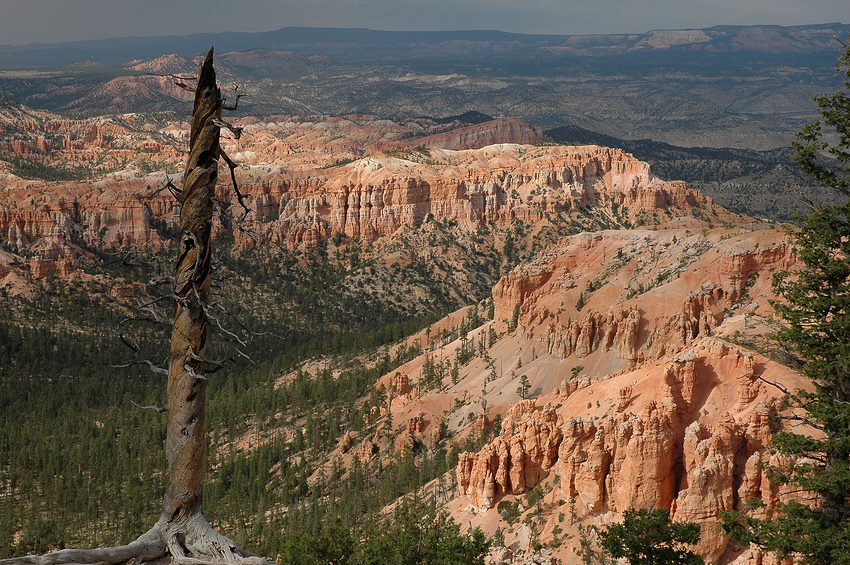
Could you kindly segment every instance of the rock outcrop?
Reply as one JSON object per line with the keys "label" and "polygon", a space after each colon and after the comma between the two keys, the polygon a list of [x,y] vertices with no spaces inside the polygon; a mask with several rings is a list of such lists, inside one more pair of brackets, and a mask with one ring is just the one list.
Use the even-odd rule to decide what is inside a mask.
{"label": "rock outcrop", "polygon": [[508,321],[519,305],[519,323],[526,337],[540,341],[544,351],[563,359],[608,356],[608,368],[628,369],[676,353],[699,337],[712,335],[723,322],[730,308],[748,293],[758,298],[750,307],[771,309],[763,295],[769,291],[770,278],[775,271],[793,267],[794,259],[789,246],[774,232],[762,232],[727,240],[722,230],[704,233],[615,231],[583,234],[567,238],[540,253],[534,261],[520,266],[500,280],[493,289],[496,318]]}
{"label": "rock outcrop", "polygon": [[[474,453],[461,453],[456,471],[459,489],[475,514],[485,516],[504,497],[514,497],[544,482],[552,491],[551,500],[568,501],[574,521],[600,525],[616,521],[624,509],[656,506],[670,509],[674,520],[699,522],[703,533],[696,551],[714,563],[730,548],[717,528],[720,511],[742,509],[747,498],[760,498],[770,507],[790,494],[770,483],[762,464],[787,464],[767,449],[777,424],[766,381],[780,381],[793,390],[806,382],[789,369],[726,341],[742,339],[772,315],[770,284],[774,271],[794,268],[794,257],[780,231],[717,230],[681,230],[596,232],[565,238],[506,276],[493,289],[496,319],[506,326],[519,304],[518,331],[505,337],[515,347],[538,352],[538,358],[523,356],[522,369],[541,396],[535,401],[523,400],[506,409],[500,435]],[[517,385],[509,383],[500,388],[498,379],[486,400],[494,402]],[[497,344],[489,355],[494,359],[505,351]]]}
{"label": "rock outcrop", "polygon": [[[338,233],[371,241],[404,228],[417,228],[430,219],[455,221],[469,233],[489,223],[505,224],[517,218],[527,222],[544,222],[546,213],[574,211],[589,206],[617,204],[634,215],[668,209],[713,208],[712,201],[681,183],[664,182],[650,175],[647,165],[620,151],[598,147],[533,146],[508,144],[461,151],[436,149],[376,155],[342,166],[283,177],[277,172],[249,176],[239,181],[249,209],[244,227],[290,247],[319,245]],[[160,244],[174,229],[179,209],[160,178],[155,177],[11,190],[0,193],[0,241],[15,251],[23,251],[35,241],[60,230],[68,241],[72,235],[92,245],[127,247]],[[236,205],[230,186],[221,182],[216,193],[225,206]],[[525,287],[503,286],[518,297],[543,282],[526,279]],[[105,139],[106,125],[90,129],[84,139]],[[254,238],[236,231],[237,246],[254,246]],[[748,266],[729,262],[735,273],[745,272]]]}
{"label": "rock outcrop", "polygon": [[524,401],[512,407],[502,424],[502,434],[484,448],[476,458],[467,453],[462,455],[457,468],[457,475],[461,493],[466,495],[472,504],[480,508],[491,508],[497,495],[507,492],[519,494],[536,485],[550,471],[557,460],[558,446],[562,440],[560,419],[551,406],[541,412],[534,410],[534,401]]}
{"label": "rock outcrop", "polygon": [[515,119],[500,118],[488,122],[456,129],[449,132],[423,137],[410,142],[415,145],[439,149],[461,150],[482,148],[491,145],[507,143],[529,145],[542,143],[545,139],[541,128],[530,125]]}
{"label": "rock outcrop", "polygon": [[[574,501],[580,516],[655,506],[671,509],[674,520],[699,522],[703,532],[697,551],[713,561],[725,552],[728,540],[717,531],[719,511],[741,509],[747,498],[758,497],[773,505],[779,498],[777,487],[769,483],[758,463],[772,459],[767,447],[774,425],[765,389],[740,375],[752,375],[753,356],[712,338],[702,338],[676,359],[650,369],[626,373],[584,387],[605,397],[606,391],[619,390],[617,403],[606,397],[605,417],[594,416],[583,404],[586,396],[577,392],[565,395],[561,386],[555,395],[560,408],[523,401],[511,407],[504,420],[501,434],[477,453],[461,453],[456,472],[460,491],[478,511],[488,510],[505,494],[520,494],[540,483],[551,471],[558,475],[561,495]],[[790,371],[759,358],[760,370],[787,378]]]}

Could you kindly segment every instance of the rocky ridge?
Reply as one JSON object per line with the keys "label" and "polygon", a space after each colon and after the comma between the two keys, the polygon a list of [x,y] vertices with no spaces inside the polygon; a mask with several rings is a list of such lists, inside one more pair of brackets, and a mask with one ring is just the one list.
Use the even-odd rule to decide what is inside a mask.
{"label": "rocky ridge", "polygon": [[[756,563],[764,557],[732,546],[717,530],[719,511],[741,509],[749,498],[759,498],[770,507],[789,494],[770,482],[761,465],[784,463],[767,448],[776,427],[773,381],[793,388],[805,386],[804,380],[793,371],[740,344],[772,330],[771,273],[793,267],[795,259],[781,231],[727,228],[700,230],[672,229],[588,233],[566,238],[501,279],[494,289],[495,319],[465,337],[474,344],[493,333],[498,337],[462,369],[456,384],[445,382],[439,391],[402,396],[391,404],[394,423],[416,416],[425,424],[408,432],[429,443],[432,430],[443,419],[462,436],[477,435],[501,419],[494,438],[477,451],[461,453],[455,473],[460,496],[448,505],[458,520],[482,526],[489,534],[501,527],[511,550],[527,549],[532,538],[545,543],[565,563],[579,563],[577,525],[603,525],[616,520],[625,508],[658,506],[670,509],[675,520],[699,522],[703,532],[697,551],[712,563]],[[421,358],[401,368],[408,388],[415,387],[424,362]],[[520,513],[539,525],[508,523],[503,503],[519,506]],[[462,345],[459,341],[441,344],[431,355],[449,360]],[[535,488],[542,489],[543,501],[536,509],[522,506],[524,494]],[[521,377],[529,379],[528,398],[522,399]],[[451,406],[445,398],[465,399]],[[653,281],[636,293],[642,280]],[[508,331],[514,315],[518,329]]]}
{"label": "rocky ridge", "polygon": [[[536,224],[594,207],[616,209],[617,221],[640,223],[669,221],[671,216],[700,215],[718,222],[738,220],[681,182],[665,182],[652,176],[647,165],[621,151],[599,147],[536,146],[502,142],[475,149],[436,149],[421,144],[463,147],[507,139],[536,140],[540,132],[516,121],[498,120],[442,134],[404,140],[397,139],[409,125],[329,118],[324,121],[243,123],[246,141],[228,140],[225,150],[241,164],[237,178],[247,206],[246,229],[290,248],[321,245],[336,234],[372,241],[405,229],[415,229],[429,221],[453,221],[470,233],[488,224],[506,225],[515,220]],[[110,247],[159,246],[176,224],[177,202],[165,187],[166,174],[130,178],[123,172],[98,182],[49,185],[10,179],[0,197],[0,240],[10,251],[46,261],[60,261],[66,271],[73,257],[73,241]],[[125,119],[89,126],[76,155],[111,155],[132,136]],[[159,165],[180,159],[174,146],[186,135],[184,127],[167,123],[154,135],[136,141],[153,155]],[[225,182],[219,184],[219,197],[226,207],[235,205],[231,187]],[[359,147],[370,144],[394,147],[358,158]],[[240,232],[236,236],[238,245],[253,246],[253,238]],[[72,131],[78,124],[61,122],[57,130]],[[352,155],[351,162],[328,161],[338,155]]]}

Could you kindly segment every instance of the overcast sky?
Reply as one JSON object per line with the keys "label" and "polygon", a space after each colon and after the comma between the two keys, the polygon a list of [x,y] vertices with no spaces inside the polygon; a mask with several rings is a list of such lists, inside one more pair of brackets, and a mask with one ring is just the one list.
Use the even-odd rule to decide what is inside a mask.
{"label": "overcast sky", "polygon": [[166,0],[0,0],[0,46],[133,36],[183,35],[199,32],[243,31],[268,31],[290,26],[333,27],[360,27],[382,30],[498,30],[514,32],[552,34],[641,33],[653,29],[702,28],[725,24],[745,25],[756,24],[792,25],[834,22],[850,23],[850,0],[455,0]]}

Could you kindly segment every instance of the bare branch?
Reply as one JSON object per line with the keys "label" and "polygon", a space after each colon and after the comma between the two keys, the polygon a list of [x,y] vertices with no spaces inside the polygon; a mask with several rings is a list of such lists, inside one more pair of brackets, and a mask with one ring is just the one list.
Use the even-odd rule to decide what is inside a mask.
{"label": "bare branch", "polygon": [[796,407],[803,409],[807,409],[807,403],[803,402],[798,396],[790,392],[785,386],[780,383],[773,381],[769,381],[764,378],[761,374],[754,376],[761,381],[776,388],[781,392],[788,398],[793,400],[797,403]]}
{"label": "bare branch", "polygon": [[223,106],[223,110],[234,111],[237,109],[239,99],[245,97],[249,96],[248,95],[242,94],[237,94],[236,96],[236,100],[232,106],[226,105]]}
{"label": "bare branch", "polygon": [[217,316],[213,316],[211,313],[212,308],[208,305],[204,305],[204,310],[206,315],[210,320],[214,321],[219,330],[241,345],[246,347],[249,342],[244,340],[234,333],[228,329],[223,326],[221,318]]}
{"label": "bare branch", "polygon": [[217,118],[212,119],[212,123],[220,128],[230,130],[233,134],[236,140],[240,139],[243,128],[236,126]]}
{"label": "bare branch", "polygon": [[244,198],[242,194],[239,190],[235,175],[235,169],[239,165],[230,159],[223,149],[219,148],[219,155],[228,165],[234,190],[237,196],[238,201],[244,210],[244,214],[240,217],[240,221],[244,219],[250,211],[244,201]]}
{"label": "bare branch", "polygon": [[[165,300],[172,300],[176,298],[176,295],[170,294],[157,297],[145,302],[140,302],[133,304],[121,301],[114,297],[110,291],[107,295],[108,299],[120,307],[130,310],[149,313],[153,318],[151,321],[162,324],[169,325],[173,325],[173,320],[168,319],[165,315],[154,308],[155,305]],[[144,318],[125,318],[120,325],[127,321],[135,321],[144,320]]]}
{"label": "bare branch", "polygon": [[824,431],[824,427],[821,425],[814,422],[803,416],[794,413],[790,416],[786,416],[777,414],[770,416],[778,420],[793,421],[798,423],[798,426],[807,426],[819,430]]}
{"label": "bare branch", "polygon": [[115,563],[123,563],[133,559],[140,561],[150,561],[163,555],[166,550],[166,546],[160,523],[157,523],[153,528],[128,545],[87,550],[79,549],[64,549],[41,556],[32,555],[24,557],[0,560],[0,565],[56,565],[65,563],[82,564]]}
{"label": "bare branch", "polygon": [[247,360],[253,365],[258,366],[256,362],[249,356],[243,352],[237,347],[235,347],[236,352]]}
{"label": "bare branch", "polygon": [[[243,346],[247,346],[253,337],[268,335],[282,339],[279,335],[269,332],[256,332],[252,330],[237,317],[233,314],[223,305],[216,301],[209,303],[201,301],[207,317],[215,321],[217,326],[226,334]],[[252,337],[246,341],[243,340],[222,326],[221,318],[210,313],[214,308],[222,312],[227,316],[246,333]]]}
{"label": "bare branch", "polygon": [[147,283],[150,286],[167,285],[173,285],[175,281],[174,277],[170,275],[163,276],[159,276],[149,280]]}
{"label": "bare branch", "polygon": [[798,185],[795,191],[796,191],[801,200],[812,210],[816,209],[818,206],[809,198],[804,194],[802,188]]}
{"label": "bare branch", "polygon": [[136,259],[128,252],[119,258],[107,264],[108,265],[113,265],[119,263],[129,266],[136,267],[147,267],[154,268],[157,266],[153,263],[150,263]]}
{"label": "bare branch", "polygon": [[150,360],[146,359],[140,359],[129,363],[121,364],[117,364],[109,365],[113,368],[127,368],[132,366],[141,364],[148,365],[151,371],[158,375],[164,376],[168,376],[168,370],[164,368],[158,366]]}
{"label": "bare branch", "polygon": [[195,93],[195,88],[186,84],[180,81],[191,81],[196,80],[196,77],[190,77],[182,76],[174,74],[166,74],[147,72],[144,74],[152,76],[174,78],[178,80],[175,85],[188,92]]}
{"label": "bare branch", "polygon": [[166,169],[165,176],[165,183],[161,186],[155,190],[148,194],[141,197],[142,200],[150,199],[151,198],[163,190],[168,189],[174,198],[179,202],[181,199],[182,191],[174,185],[169,176]]}
{"label": "bare branch", "polygon": [[[229,219],[234,227],[251,238],[255,243],[259,243],[260,240],[264,239],[263,235],[257,232],[248,229],[243,226],[240,219],[238,219],[231,214],[222,204],[219,200],[213,198],[212,201],[215,207],[222,217]],[[242,217],[244,219],[244,213]]]}
{"label": "bare branch", "polygon": [[[789,406],[792,410],[797,409],[803,410],[809,412],[808,408],[809,404],[801,399],[795,394],[790,392],[787,387],[774,381],[768,381],[761,375],[755,375],[759,380],[780,390],[788,401],[792,401],[793,403],[789,402]],[[786,416],[773,414],[772,417],[779,420],[791,420],[800,422],[815,429],[823,431],[824,427],[804,416],[792,412],[792,416]]]}
{"label": "bare branch", "polygon": [[226,98],[221,99],[223,104],[222,109],[230,111],[235,111],[237,108],[239,99],[248,95],[238,93],[239,85],[234,83],[233,88],[234,92],[236,92],[236,100],[232,106],[225,105]]}
{"label": "bare branch", "polygon": [[136,342],[126,337],[122,334],[116,330],[112,330],[112,333],[116,334],[123,343],[135,353],[140,353],[140,348]]}
{"label": "bare branch", "polygon": [[162,413],[167,412],[168,408],[167,406],[161,406],[163,407],[153,405],[147,406],[142,406],[131,400],[130,399],[130,403],[134,406],[140,409],[148,409],[156,411],[158,413]]}
{"label": "bare branch", "polygon": [[159,366],[152,361],[141,356],[141,349],[137,343],[116,330],[110,330],[115,334],[116,334],[123,343],[135,353],[136,359],[128,363],[122,364],[114,364],[110,367],[117,368],[127,368],[136,365],[147,365],[151,371],[158,375],[167,376],[168,374],[168,370]]}
{"label": "bare branch", "polygon": [[221,361],[214,361],[206,360],[204,370],[205,374],[212,374],[220,370],[227,365],[228,362],[232,362],[234,358],[228,358]]}

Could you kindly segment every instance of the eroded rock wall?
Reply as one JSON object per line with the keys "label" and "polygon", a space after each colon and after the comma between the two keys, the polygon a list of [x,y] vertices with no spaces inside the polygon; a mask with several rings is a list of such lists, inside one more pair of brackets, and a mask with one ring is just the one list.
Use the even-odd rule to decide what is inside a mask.
{"label": "eroded rock wall", "polygon": [[[371,241],[406,227],[416,228],[429,219],[455,221],[464,229],[471,232],[488,223],[505,224],[517,218],[527,222],[542,222],[546,212],[571,210],[614,202],[629,208],[631,214],[677,207],[714,207],[710,200],[682,183],[661,181],[650,174],[647,165],[618,150],[598,147],[544,147],[505,144],[464,151],[440,150],[368,157],[340,167],[293,172],[289,177],[276,172],[239,179],[248,209],[244,227],[290,247],[318,245],[338,233]],[[0,193],[0,240],[13,251],[22,251],[30,244],[60,229],[70,241],[72,234],[92,244],[111,246],[159,245],[175,225],[179,209],[173,196],[164,188],[165,178],[150,178],[10,190]],[[234,197],[225,173],[217,190],[218,198],[238,216],[243,212]],[[236,231],[237,245],[255,245],[250,236]],[[106,128],[96,129],[94,141],[104,138]],[[522,288],[510,291],[522,294]]]}
{"label": "eroded rock wall", "polygon": [[[505,418],[500,435],[476,454],[462,453],[456,472],[460,491],[479,512],[493,507],[504,494],[521,494],[555,472],[561,496],[575,500],[581,514],[620,513],[629,508],[646,508],[654,505],[671,509],[674,520],[698,522],[704,532],[696,551],[714,561],[726,550],[728,540],[717,532],[719,511],[741,509],[747,497],[761,498],[770,505],[779,501],[778,488],[767,481],[760,463],[775,460],[766,447],[773,432],[767,393],[760,381],[751,380],[754,356],[706,337],[696,352],[689,351],[680,358],[652,368],[659,372],[663,384],[648,386],[647,376],[642,379],[631,373],[580,387],[563,386],[542,408],[527,400],[512,407]],[[605,417],[570,415],[579,412],[587,389],[619,390],[618,399]],[[641,383],[618,385],[636,377]],[[560,408],[551,406],[556,399]]]}
{"label": "eroded rock wall", "polygon": [[753,332],[762,332],[772,315],[770,283],[774,271],[794,268],[794,257],[781,231],[704,231],[698,234],[683,230],[672,232],[602,232],[568,237],[506,276],[493,288],[496,318],[505,323],[519,304],[519,326],[513,341],[525,350],[545,351],[547,371],[528,367],[542,396],[535,401],[523,401],[508,409],[500,435],[478,453],[463,453],[456,471],[460,490],[476,513],[492,508],[502,497],[520,494],[550,477],[558,477],[552,498],[574,501],[578,519],[605,525],[627,509],[657,506],[670,509],[674,520],[699,522],[703,534],[696,551],[715,563],[729,546],[717,528],[720,511],[742,509],[747,498],[760,498],[770,507],[787,495],[767,479],[762,463],[785,464],[767,449],[777,424],[766,381],[786,381],[792,389],[806,384],[792,371],[731,343]]}

